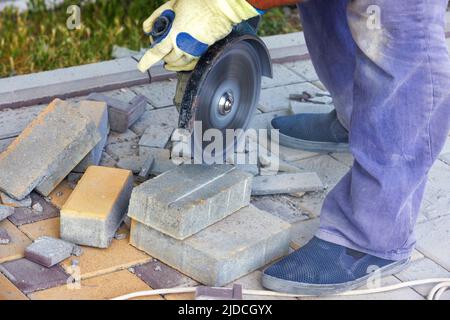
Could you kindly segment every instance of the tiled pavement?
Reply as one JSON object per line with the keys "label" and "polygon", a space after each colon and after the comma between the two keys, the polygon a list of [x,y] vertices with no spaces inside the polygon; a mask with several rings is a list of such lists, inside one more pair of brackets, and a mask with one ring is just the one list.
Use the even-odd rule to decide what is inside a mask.
{"label": "tiled pavement", "polygon": [[[45,211],[39,221],[22,221],[14,224],[14,217],[0,223],[0,227],[5,227],[12,239],[12,244],[0,246],[0,299],[105,299],[135,291],[166,287],[198,285],[195,281],[129,245],[128,239],[114,240],[110,248],[105,250],[85,248],[82,256],[70,258],[59,265],[57,271],[46,275],[54,280],[48,282],[53,287],[42,290],[36,279],[24,276],[24,270],[30,268],[22,258],[25,247],[34,239],[42,235],[59,236],[59,218],[54,213],[46,215]],[[386,285],[415,279],[450,276],[450,135],[446,146],[439,160],[430,172],[429,182],[417,229],[417,246],[411,266],[406,271],[383,280]],[[291,248],[296,249],[303,245],[312,236],[318,225],[321,205],[326,194],[352,166],[351,154],[338,154],[320,155],[281,147],[279,157],[303,171],[316,171],[327,187],[323,192],[307,193],[300,197],[285,195],[254,198],[253,203],[261,208],[265,208],[293,225]],[[149,99],[146,113],[126,134],[111,134],[104,159],[112,166],[122,155],[137,155],[140,136],[149,125],[159,125],[164,122],[166,126],[176,128],[176,110],[172,104],[175,81],[168,81],[111,91],[107,94],[128,101],[137,94],[143,94]],[[313,94],[324,92],[309,60],[275,66],[275,80],[265,80],[259,108],[252,123],[253,128],[265,128],[272,117],[292,113],[288,94],[306,91]],[[13,131],[20,132],[32,118],[43,106],[36,106],[31,108],[19,109],[0,112],[0,122],[8,123],[8,127],[0,125],[0,148],[7,145],[12,137],[2,134]],[[396,292],[357,297],[359,299],[424,299],[430,286],[423,286],[415,289],[406,288]],[[55,206],[47,206],[45,210],[53,210],[60,207],[71,192],[70,186],[65,182],[47,199]],[[81,277],[81,289],[72,289],[65,284],[67,273],[71,271],[72,260],[77,260],[80,270],[72,275]],[[259,282],[261,269],[235,281],[243,284],[246,289],[261,289]],[[153,299],[192,299],[192,294],[173,294]],[[450,300],[450,293],[443,297]]]}

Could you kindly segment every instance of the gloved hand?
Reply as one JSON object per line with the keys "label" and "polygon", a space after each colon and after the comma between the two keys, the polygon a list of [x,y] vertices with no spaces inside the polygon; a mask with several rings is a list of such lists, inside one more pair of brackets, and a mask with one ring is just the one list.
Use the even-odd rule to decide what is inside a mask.
{"label": "gloved hand", "polygon": [[152,30],[154,22],[161,16],[165,16],[171,23],[171,27],[163,36],[157,37],[157,41],[150,36],[152,47],[147,51],[138,64],[138,69],[143,73],[160,60],[164,59],[166,69],[173,71],[189,71],[193,70],[199,59],[207,50],[210,45],[225,37],[231,32],[234,25],[258,15],[258,11],[245,0],[171,0],[160,7],[143,23],[143,30],[148,34]]}

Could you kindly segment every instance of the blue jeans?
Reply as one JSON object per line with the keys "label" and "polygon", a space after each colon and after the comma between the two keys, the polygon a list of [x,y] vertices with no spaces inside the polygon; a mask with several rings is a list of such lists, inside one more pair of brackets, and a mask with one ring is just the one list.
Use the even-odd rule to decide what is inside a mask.
{"label": "blue jeans", "polygon": [[[316,237],[389,260],[398,260],[408,258],[415,245],[414,229],[422,200],[428,172],[442,149],[450,128],[450,60],[445,41],[445,12],[449,0],[312,0],[299,5],[306,39],[313,63],[321,80],[333,96],[339,119],[350,132],[350,148],[355,160],[352,168],[328,195],[322,208],[320,228]],[[372,17],[368,12],[376,12]]]}

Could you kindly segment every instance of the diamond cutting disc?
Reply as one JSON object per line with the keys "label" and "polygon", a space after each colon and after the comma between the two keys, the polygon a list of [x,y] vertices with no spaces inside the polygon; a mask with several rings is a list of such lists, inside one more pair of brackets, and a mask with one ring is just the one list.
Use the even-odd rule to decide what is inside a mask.
{"label": "diamond cutting disc", "polygon": [[[196,100],[195,121],[201,121],[201,124],[203,133],[212,128],[221,130],[223,139],[223,150],[214,151],[223,154],[231,151],[239,137],[233,141],[225,141],[226,129],[247,129],[250,121],[255,111],[259,98],[261,88],[262,68],[258,53],[252,45],[246,41],[240,41],[226,48],[214,62],[208,73],[198,85],[198,91]],[[194,138],[195,148],[204,148],[211,142],[206,142],[200,141],[201,137],[199,136]],[[219,155],[216,153],[215,158]]]}

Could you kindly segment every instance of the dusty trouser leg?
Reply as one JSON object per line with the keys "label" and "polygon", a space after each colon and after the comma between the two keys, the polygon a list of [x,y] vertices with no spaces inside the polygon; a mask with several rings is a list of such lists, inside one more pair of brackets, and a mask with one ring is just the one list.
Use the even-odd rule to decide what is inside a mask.
{"label": "dusty trouser leg", "polygon": [[356,45],[354,41],[347,22],[347,6],[350,0],[313,0],[298,5],[300,13],[305,37],[310,56],[321,82],[325,85],[332,95],[340,123],[349,130],[353,101],[353,89],[355,65],[356,59],[355,60]]}
{"label": "dusty trouser leg", "polygon": [[[353,93],[353,106],[350,125],[350,147],[355,159],[354,167],[327,196],[322,210],[320,231],[316,234],[319,238],[386,259],[399,260],[409,257],[415,243],[413,231],[418,214],[425,184],[429,170],[442,148],[450,128],[450,100],[448,96],[450,85],[450,62],[445,42],[445,15],[447,0],[412,1],[408,0],[353,0],[348,5],[348,22],[357,46]],[[380,13],[380,29],[368,20],[368,9]]]}

